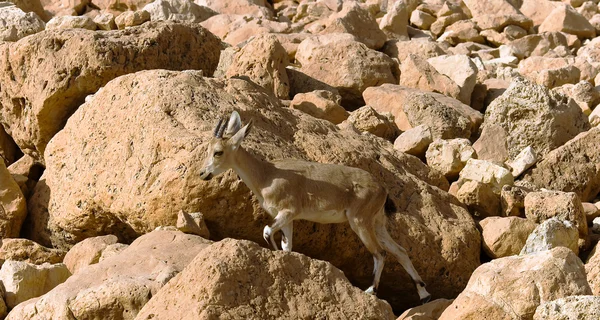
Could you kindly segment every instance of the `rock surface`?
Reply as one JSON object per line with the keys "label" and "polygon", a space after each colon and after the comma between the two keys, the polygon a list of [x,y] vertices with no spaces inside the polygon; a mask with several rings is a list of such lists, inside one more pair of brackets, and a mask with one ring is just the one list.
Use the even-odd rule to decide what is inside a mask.
{"label": "rock surface", "polygon": [[20,304],[9,313],[7,319],[64,319],[71,318],[133,319],[145,303],[149,301],[159,290],[165,284],[178,273],[203,249],[210,245],[209,241],[197,236],[187,235],[177,231],[154,231],[137,239],[126,249],[120,253],[82,270],[43,296]]}
{"label": "rock surface", "polygon": [[506,257],[519,254],[525,245],[528,237],[535,229],[537,225],[535,222],[521,217],[488,217],[479,222],[482,229],[482,246],[487,255],[493,259]]}
{"label": "rock surface", "polygon": [[[236,109],[245,121],[254,119],[254,132],[247,137],[245,148],[265,159],[296,158],[355,166],[368,170],[379,177],[402,212],[388,216],[388,229],[406,249],[431,290],[440,296],[450,296],[457,293],[479,261],[480,237],[467,211],[451,196],[426,182],[447,190],[447,181],[441,175],[430,170],[418,159],[393,150],[391,143],[371,135],[362,135],[341,131],[334,125],[285,107],[260,87],[239,79],[226,80],[201,77],[197,72],[172,72],[163,70],[142,72],[121,77],[109,83],[73,115],[65,128],[54,137],[47,151],[46,170],[30,200],[29,235],[39,241],[65,248],[88,237],[114,233],[121,241],[134,238],[161,225],[175,225],[178,210],[202,213],[213,238],[235,237],[263,243],[262,230],[271,221],[245,186],[232,171],[207,183],[199,179],[207,143],[212,136],[215,119]],[[327,260],[344,271],[355,285],[366,288],[372,280],[372,257],[346,224],[322,225],[300,221],[295,226],[294,249],[315,258]],[[399,265],[389,260],[384,271],[380,294],[394,305],[406,305],[417,298],[413,285]],[[426,260],[415,258],[424,255],[432,257]],[[100,154],[105,161],[94,161]],[[98,186],[92,189],[85,188],[88,184]],[[441,270],[449,272],[440,278]],[[127,168],[116,172],[112,168]]]}
{"label": "rock surface", "polygon": [[557,218],[551,218],[540,223],[536,228],[529,236],[525,245],[521,251],[521,255],[539,252],[562,246],[571,249],[575,254],[579,254],[579,249],[578,245],[579,233],[577,227],[572,223],[568,221],[562,221]]}
{"label": "rock surface", "polygon": [[44,22],[34,13],[26,13],[16,6],[5,6],[0,8],[0,40],[5,41],[16,41],[24,37],[44,30],[45,26]]}
{"label": "rock surface", "polygon": [[245,317],[255,319],[279,318],[284,319],[318,318],[337,319],[359,318],[372,319],[395,319],[390,306],[385,302],[351,285],[342,272],[327,262],[311,259],[301,254],[265,249],[252,242],[229,239],[225,239],[203,250],[187,267],[156,294],[141,310],[136,319],[189,319],[230,318]]}
{"label": "rock surface", "polygon": [[[197,25],[166,22],[159,22],[122,31],[113,31],[100,33],[79,29],[45,31],[23,39],[14,43],[5,43],[0,46],[0,67],[11,72],[3,72],[0,78],[3,89],[0,96],[2,123],[7,131],[24,152],[43,162],[43,153],[50,138],[63,127],[67,119],[84,100],[87,95],[93,93],[112,79],[121,75],[139,70],[159,68],[178,69],[201,69],[207,74],[212,74],[217,65],[221,41]],[[30,78],[29,74],[36,74],[35,80]],[[157,43],[149,47],[147,43]]]}
{"label": "rock surface", "polygon": [[44,247],[30,240],[14,238],[1,239],[0,254],[0,261],[4,262],[5,260],[21,261],[38,265],[45,263],[54,264],[62,262],[66,253],[65,251]]}
{"label": "rock surface", "polygon": [[589,296],[580,295],[567,297],[544,303],[537,308],[532,320],[587,320],[598,319],[600,316],[600,297],[596,296]]}
{"label": "rock surface", "polygon": [[573,295],[588,295],[592,293],[587,282],[582,262],[572,251],[566,248],[560,247],[548,251],[522,256],[505,257],[482,265],[473,273],[466,288],[443,313],[438,320],[459,319],[480,319],[481,314],[486,314],[486,319],[531,319],[538,306],[546,302]]}
{"label": "rock surface", "polygon": [[103,236],[88,238],[74,245],[67,253],[64,258],[63,262],[72,274],[76,274],[80,270],[91,264],[98,263],[103,250],[110,245],[117,243],[118,240],[116,236],[112,235],[106,235],[108,236]]}
{"label": "rock surface", "polygon": [[0,238],[11,238],[18,237],[20,233],[21,227],[27,214],[27,206],[25,198],[19,186],[7,169],[4,162],[0,158]]}

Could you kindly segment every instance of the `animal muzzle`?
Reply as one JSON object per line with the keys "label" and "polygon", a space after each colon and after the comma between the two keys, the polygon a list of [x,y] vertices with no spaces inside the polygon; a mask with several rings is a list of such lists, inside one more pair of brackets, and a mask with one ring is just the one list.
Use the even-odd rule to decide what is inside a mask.
{"label": "animal muzzle", "polygon": [[211,180],[213,178],[213,174],[210,172],[204,171],[200,173],[200,178],[205,181]]}

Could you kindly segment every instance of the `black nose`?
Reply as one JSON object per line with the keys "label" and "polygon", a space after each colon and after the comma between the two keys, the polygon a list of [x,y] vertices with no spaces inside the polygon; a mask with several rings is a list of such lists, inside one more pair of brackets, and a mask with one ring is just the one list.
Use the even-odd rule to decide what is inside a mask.
{"label": "black nose", "polygon": [[205,175],[203,173],[201,176],[202,180],[207,181],[212,179],[213,175],[214,174],[210,173]]}

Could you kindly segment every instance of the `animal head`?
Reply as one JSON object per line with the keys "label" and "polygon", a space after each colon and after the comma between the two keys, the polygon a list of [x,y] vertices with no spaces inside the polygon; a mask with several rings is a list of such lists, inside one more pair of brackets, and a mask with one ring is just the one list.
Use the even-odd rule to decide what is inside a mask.
{"label": "animal head", "polygon": [[227,122],[220,118],[214,130],[212,139],[209,143],[203,169],[200,174],[201,179],[205,180],[209,180],[213,177],[231,168],[237,152],[243,140],[249,133],[252,126],[252,120],[243,127],[238,113],[234,111]]}

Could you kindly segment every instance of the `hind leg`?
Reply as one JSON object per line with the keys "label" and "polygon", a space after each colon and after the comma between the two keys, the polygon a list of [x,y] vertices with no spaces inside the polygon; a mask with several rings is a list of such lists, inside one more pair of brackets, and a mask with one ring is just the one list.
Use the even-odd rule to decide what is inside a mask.
{"label": "hind leg", "polygon": [[384,249],[395,256],[398,261],[411,277],[416,286],[421,302],[424,303],[428,302],[431,298],[431,294],[425,289],[425,284],[414,267],[405,249],[397,243],[393,239],[388,232],[385,223],[385,218],[376,227],[377,232],[376,233],[379,240]]}
{"label": "hind leg", "polygon": [[293,222],[289,222],[288,224],[284,225],[281,229],[283,235],[281,240],[281,244],[282,250],[290,252],[292,251],[293,235]]}
{"label": "hind leg", "polygon": [[368,230],[367,230],[366,226],[362,223],[358,219],[349,217],[349,222],[352,229],[359,237],[368,250],[373,254],[374,263],[374,267],[373,272],[374,277],[372,286],[368,288],[365,292],[371,294],[376,294],[379,284],[385,261],[385,252],[377,240],[374,234]]}

